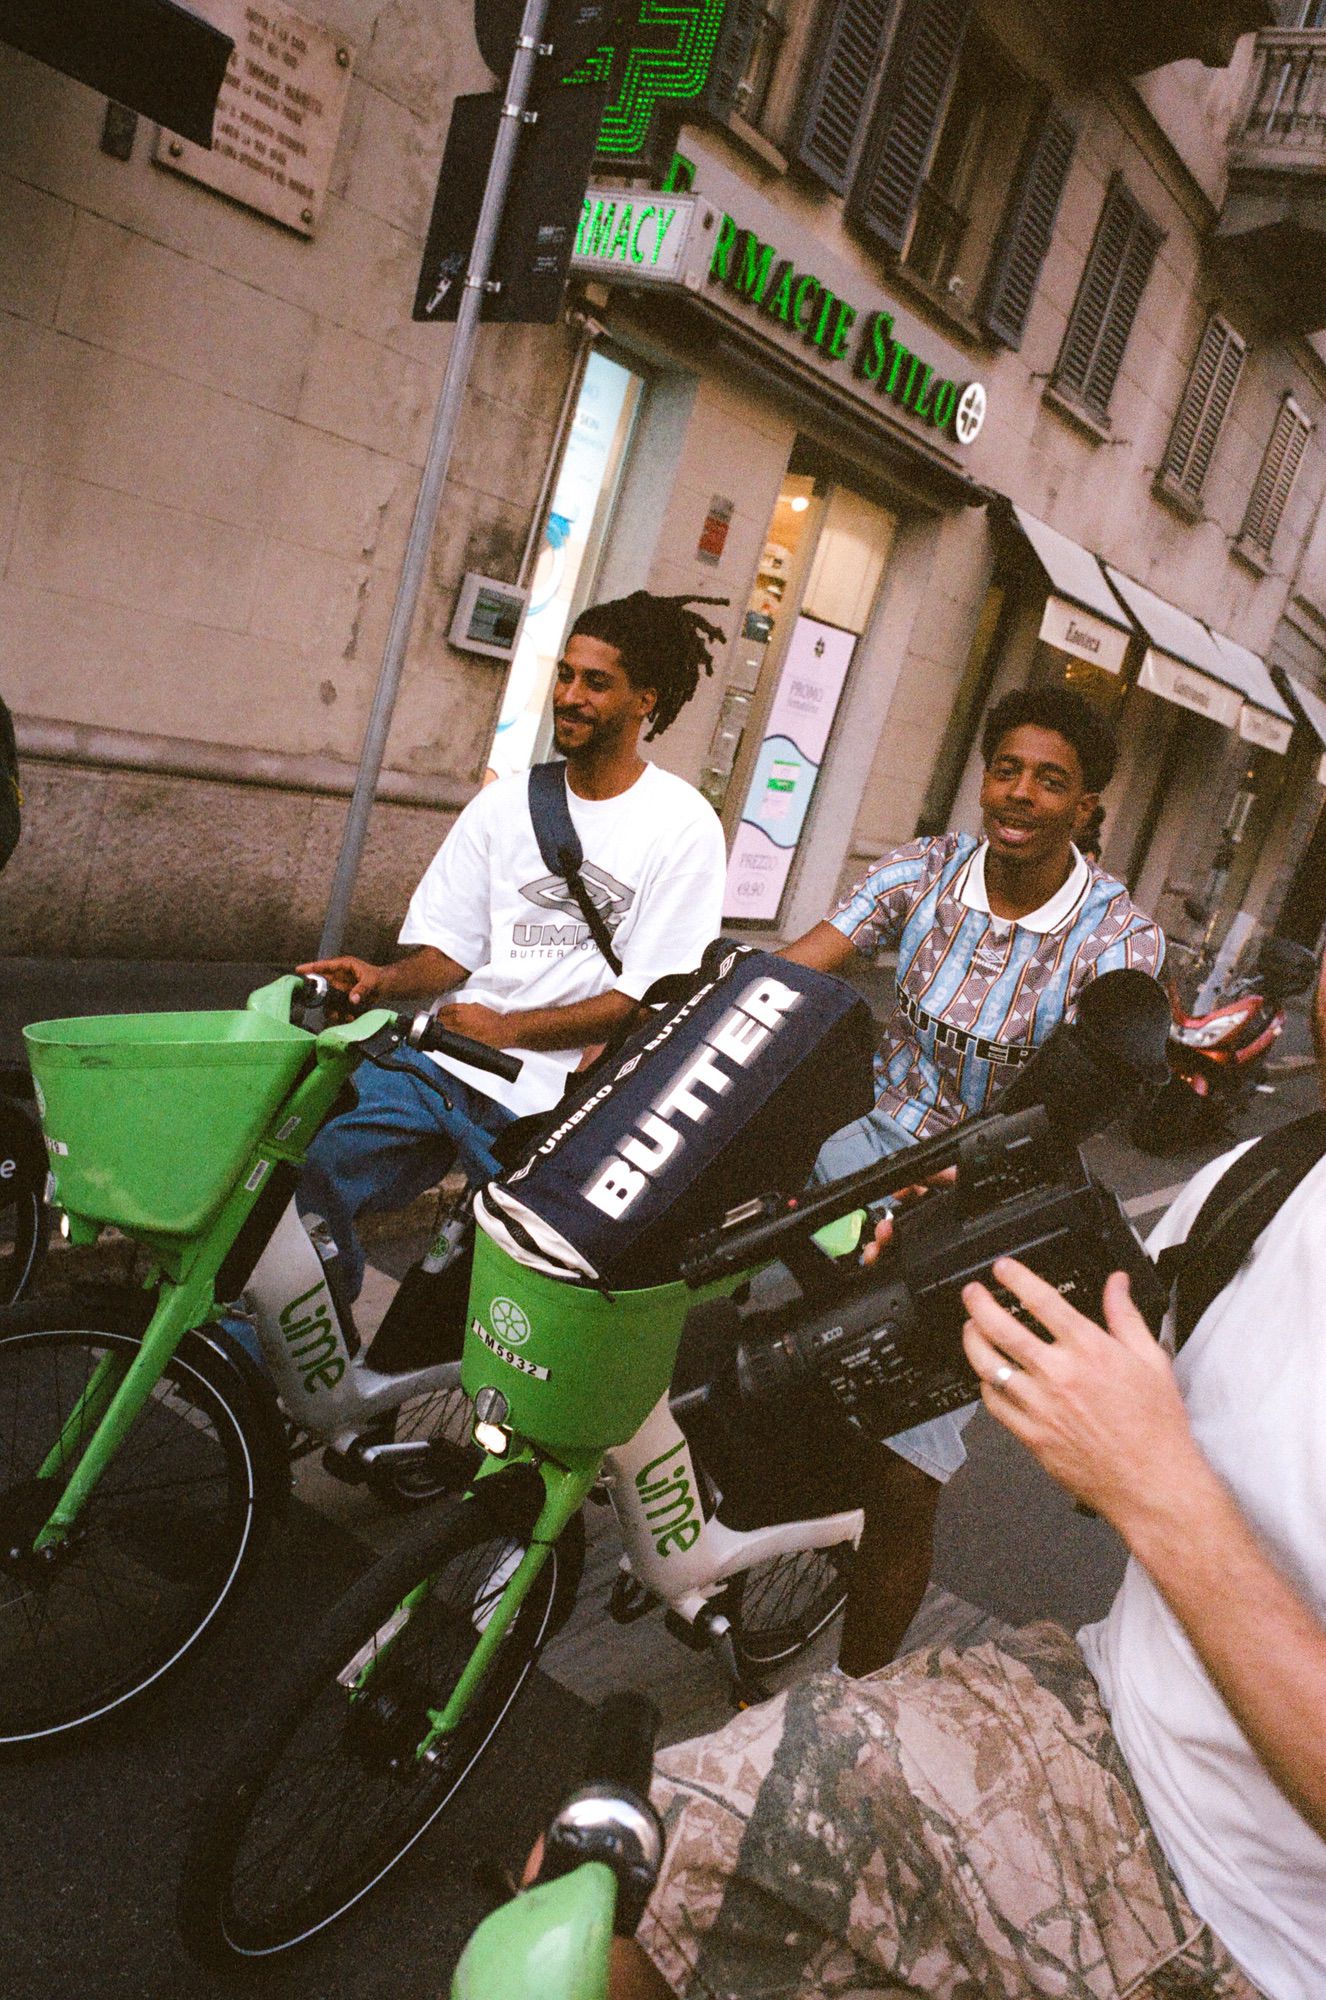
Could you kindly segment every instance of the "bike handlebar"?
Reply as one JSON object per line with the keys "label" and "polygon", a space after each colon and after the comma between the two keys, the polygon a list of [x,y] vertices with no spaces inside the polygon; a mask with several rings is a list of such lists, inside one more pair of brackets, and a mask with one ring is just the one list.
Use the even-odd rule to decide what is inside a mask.
{"label": "bike handlebar", "polygon": [[414,1017],[406,1036],[409,1045],[421,1051],[443,1054],[510,1081],[516,1081],[522,1069],[522,1061],[506,1051],[495,1049],[442,1026],[431,1015],[422,1014]]}
{"label": "bike handlebar", "polygon": [[649,1792],[660,1713],[654,1701],[638,1693],[624,1692],[607,1697],[600,1707],[591,1732],[584,1767],[584,1782],[629,1791],[647,1799]]}
{"label": "bike handlebar", "polygon": [[[521,1059],[503,1050],[494,1049],[471,1038],[444,1027],[428,1012],[411,1015],[400,1014],[395,1018],[403,1041],[420,1052],[446,1055],[511,1082],[517,1080],[522,1068]],[[346,997],[323,975],[316,973],[300,974],[300,999],[309,1007],[324,1008],[335,992],[339,1005],[348,1008]]]}
{"label": "bike handlebar", "polygon": [[538,1882],[551,1882],[593,1860],[610,1866],[618,1884],[614,1928],[620,1936],[633,1934],[658,1875],[663,1853],[663,1830],[648,1796],[659,1713],[653,1702],[639,1694],[612,1695],[602,1706],[594,1724],[582,1783],[564,1799],[547,1830]]}

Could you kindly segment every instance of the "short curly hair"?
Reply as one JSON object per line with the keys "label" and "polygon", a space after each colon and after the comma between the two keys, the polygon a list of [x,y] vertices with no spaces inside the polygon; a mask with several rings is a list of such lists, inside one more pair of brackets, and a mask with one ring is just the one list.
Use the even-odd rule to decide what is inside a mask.
{"label": "short curly hair", "polygon": [[1027,725],[1052,731],[1063,737],[1077,753],[1087,790],[1095,794],[1104,788],[1113,776],[1118,758],[1118,742],[1112,725],[1084,696],[1074,690],[1059,686],[1045,686],[1011,691],[1000,699],[986,716],[981,735],[981,756],[988,769],[1003,738],[1014,729]]}
{"label": "short curly hair", "polygon": [[654,688],[658,698],[645,739],[651,740],[667,728],[696,690],[701,672],[713,674],[712,647],[725,641],[725,633],[689,606],[729,604],[728,598],[662,597],[640,590],[626,597],[588,607],[575,621],[569,636],[584,635],[618,649],[625,674],[637,688]]}

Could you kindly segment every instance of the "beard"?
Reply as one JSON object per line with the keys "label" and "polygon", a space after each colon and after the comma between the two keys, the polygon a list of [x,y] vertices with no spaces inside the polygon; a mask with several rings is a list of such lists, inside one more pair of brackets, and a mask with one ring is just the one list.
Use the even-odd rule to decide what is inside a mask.
{"label": "beard", "polygon": [[619,728],[615,728],[598,718],[566,718],[570,735],[564,734],[564,721],[554,712],[553,745],[562,756],[573,757],[591,751],[601,751],[612,747],[621,733]]}

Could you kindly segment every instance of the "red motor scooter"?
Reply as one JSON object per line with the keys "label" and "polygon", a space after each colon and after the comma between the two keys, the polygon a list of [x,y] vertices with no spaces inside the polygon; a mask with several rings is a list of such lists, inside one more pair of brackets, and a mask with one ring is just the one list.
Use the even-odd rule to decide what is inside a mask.
{"label": "red motor scooter", "polygon": [[1167,1049],[1171,1075],[1151,1103],[1139,1113],[1132,1127],[1133,1142],[1151,1154],[1178,1151],[1229,1131],[1253,1091],[1274,1089],[1265,1080],[1267,1059],[1285,1028],[1285,1000],[1308,989],[1315,976],[1315,958],[1307,948],[1284,939],[1272,938],[1265,941],[1251,975],[1232,979],[1203,1013],[1188,1012],[1171,977],[1169,987],[1173,1019]]}

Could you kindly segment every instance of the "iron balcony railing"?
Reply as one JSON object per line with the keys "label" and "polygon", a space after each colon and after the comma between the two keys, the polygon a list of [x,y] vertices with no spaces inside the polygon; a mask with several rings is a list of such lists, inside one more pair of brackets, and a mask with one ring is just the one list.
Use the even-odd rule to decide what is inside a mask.
{"label": "iron balcony railing", "polygon": [[1231,161],[1233,169],[1277,173],[1326,171],[1326,30],[1268,30],[1258,33],[1252,93],[1241,129],[1236,131]]}

